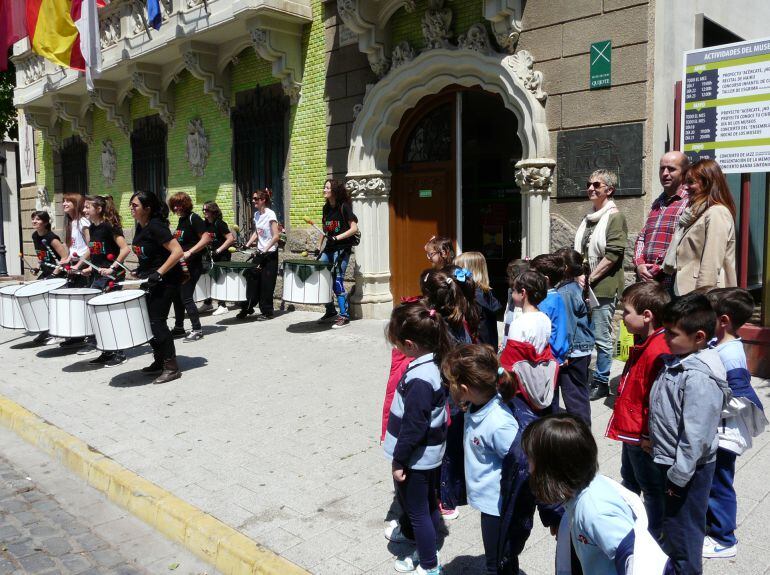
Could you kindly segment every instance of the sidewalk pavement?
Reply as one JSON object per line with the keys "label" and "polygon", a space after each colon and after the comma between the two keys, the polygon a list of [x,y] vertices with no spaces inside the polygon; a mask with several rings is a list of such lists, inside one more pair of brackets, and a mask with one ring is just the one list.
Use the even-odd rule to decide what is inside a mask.
{"label": "sidewalk pavement", "polygon": [[[183,378],[162,386],[147,385],[151,379],[136,372],[152,360],[147,345],[129,352],[130,362],[116,368],[92,369],[87,363],[93,356],[76,356],[73,351],[47,347],[29,347],[30,338],[18,332],[0,331],[0,393],[94,447],[127,468],[207,512],[312,573],[393,573],[394,554],[406,554],[410,549],[388,544],[381,531],[395,512],[389,463],[383,458],[379,442],[381,406],[391,353],[383,338],[384,321],[360,320],[337,331],[314,323],[321,313],[297,312],[281,314],[269,322],[236,322],[233,315],[203,318],[205,338],[197,343],[176,343]],[[770,510],[770,449],[765,433],[750,452],[740,458],[736,486],[739,496],[739,552],[736,560],[706,561],[707,574],[738,573],[770,575],[770,544],[763,533]],[[450,522],[440,555],[449,575],[483,573],[483,558],[478,513],[463,506],[460,518]],[[546,575],[553,571],[554,541],[538,521],[520,562],[526,575]],[[611,410],[607,405],[594,401],[593,427],[598,440],[601,472],[619,478],[620,445],[602,437]],[[770,382],[757,380],[758,394],[765,401],[770,393]],[[623,366],[615,362],[614,374]]]}

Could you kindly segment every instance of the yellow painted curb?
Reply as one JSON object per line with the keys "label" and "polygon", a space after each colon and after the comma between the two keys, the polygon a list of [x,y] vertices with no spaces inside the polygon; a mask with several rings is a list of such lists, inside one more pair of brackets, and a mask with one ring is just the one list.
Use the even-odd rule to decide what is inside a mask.
{"label": "yellow painted curb", "polygon": [[125,468],[79,439],[47,422],[18,404],[0,395],[0,422],[30,443],[52,455],[113,501],[162,533],[214,566],[225,575],[293,575],[308,574],[305,570],[267,549],[221,521]]}

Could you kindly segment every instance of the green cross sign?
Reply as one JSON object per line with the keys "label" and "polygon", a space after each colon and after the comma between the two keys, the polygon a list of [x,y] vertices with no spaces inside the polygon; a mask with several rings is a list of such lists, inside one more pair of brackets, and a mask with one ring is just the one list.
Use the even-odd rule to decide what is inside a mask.
{"label": "green cross sign", "polygon": [[592,43],[590,49],[590,89],[606,88],[611,86],[611,40],[607,40],[599,42]]}

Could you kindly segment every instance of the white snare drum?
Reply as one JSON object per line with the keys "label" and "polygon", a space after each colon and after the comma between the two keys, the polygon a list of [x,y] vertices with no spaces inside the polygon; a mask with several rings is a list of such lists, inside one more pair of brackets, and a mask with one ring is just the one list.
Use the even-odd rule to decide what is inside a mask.
{"label": "white snare drum", "polygon": [[228,261],[224,262],[214,262],[213,281],[211,291],[211,298],[221,301],[240,302],[247,300],[247,279],[244,274],[250,273],[249,270],[255,269],[255,264],[248,262],[239,262]]}
{"label": "white snare drum", "polygon": [[62,287],[66,284],[67,280],[63,278],[56,278],[37,281],[23,286],[15,292],[14,296],[19,305],[25,329],[31,333],[38,333],[48,331],[49,312],[48,307],[49,292]]}
{"label": "white snare drum", "polygon": [[196,285],[194,293],[194,301],[197,303],[205,300],[211,298],[212,286],[212,277],[207,273],[203,273],[200,277]]}
{"label": "white snare drum", "polygon": [[102,293],[99,289],[87,288],[63,288],[49,292],[49,332],[52,336],[69,338],[84,337],[93,335],[87,304],[90,299]]}
{"label": "white snare drum", "polygon": [[331,269],[333,264],[314,260],[286,260],[282,263],[284,267],[283,286],[283,301],[308,304],[323,304],[331,302],[333,297],[333,279]]}
{"label": "white snare drum", "polygon": [[124,290],[99,295],[89,300],[87,304],[89,309],[92,328],[95,336],[97,349],[104,351],[112,351],[123,350],[138,346],[147,342],[153,337],[151,330],[145,294],[143,290]]}
{"label": "white snare drum", "polygon": [[19,306],[14,296],[15,292],[23,286],[22,284],[13,284],[0,288],[0,327],[11,329],[24,329],[24,325]]}

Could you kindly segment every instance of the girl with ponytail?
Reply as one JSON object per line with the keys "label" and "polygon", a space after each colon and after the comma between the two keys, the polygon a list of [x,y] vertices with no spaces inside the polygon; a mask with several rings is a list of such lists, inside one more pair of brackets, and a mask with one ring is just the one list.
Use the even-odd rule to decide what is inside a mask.
{"label": "girl with ponytail", "polygon": [[519,424],[506,403],[514,396],[514,384],[512,378],[500,365],[495,350],[488,345],[460,345],[451,350],[443,360],[441,368],[454,402],[465,409],[463,446],[465,462],[465,473],[468,503],[481,512],[481,528],[486,560],[486,574],[494,575],[498,574],[498,542],[500,538],[500,518],[502,506],[501,482],[503,463],[518,433]]}

